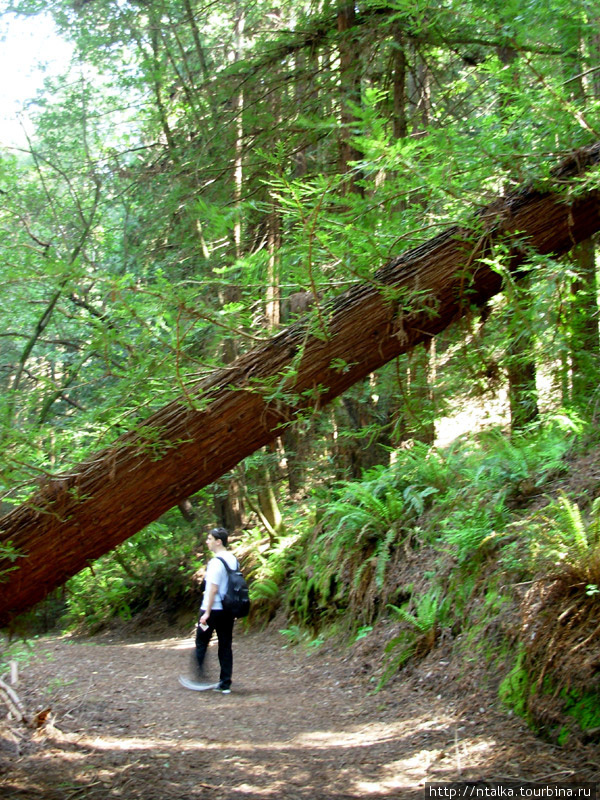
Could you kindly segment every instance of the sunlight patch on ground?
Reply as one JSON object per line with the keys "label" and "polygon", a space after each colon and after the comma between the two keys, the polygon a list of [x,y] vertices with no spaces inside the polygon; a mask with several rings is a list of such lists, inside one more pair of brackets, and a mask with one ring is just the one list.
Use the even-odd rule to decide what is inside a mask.
{"label": "sunlight patch on ground", "polygon": [[460,742],[460,748],[453,754],[452,748],[438,749],[440,748],[423,749],[414,753],[410,757],[381,765],[381,769],[384,774],[380,780],[374,781],[356,781],[352,789],[364,795],[376,794],[380,795],[382,791],[396,792],[405,789],[414,789],[415,784],[421,784],[426,780],[432,780],[430,772],[432,767],[443,760],[449,759],[454,762],[456,774],[460,776],[462,767],[467,764],[471,769],[479,763],[481,758],[485,759],[494,748],[496,744],[495,740],[483,741],[475,741],[467,740]]}
{"label": "sunlight patch on ground", "polygon": [[295,738],[294,742],[300,745],[312,748],[326,748],[356,746],[360,747],[369,746],[399,739],[408,733],[443,730],[454,724],[455,719],[448,717],[434,720],[425,720],[421,718],[405,719],[392,723],[375,723],[337,731],[314,731],[302,734]]}
{"label": "sunlight patch on ground", "polygon": [[183,640],[179,639],[169,639],[157,641],[153,641],[130,643],[115,642],[114,644],[125,649],[130,649],[143,650],[147,649],[164,650],[172,650],[177,651],[191,649],[194,645],[193,639],[189,638]]}
{"label": "sunlight patch on ground", "polygon": [[[291,747],[310,750],[338,748],[359,748],[375,746],[396,741],[401,742],[406,736],[428,732],[450,731],[455,722],[452,718],[438,718],[434,720],[428,720],[416,718],[390,723],[377,723],[353,726],[338,730],[316,730],[301,734],[291,739],[260,742],[255,741],[247,742],[208,741],[204,739],[187,738],[187,731],[173,731],[171,737],[157,736],[116,737],[112,736],[89,736],[72,733],[62,734],[62,738],[102,750],[138,750],[167,749],[175,745],[186,750],[221,750],[229,744],[234,744],[237,751],[251,752],[257,750],[285,750]],[[460,741],[461,755],[468,757],[473,749],[486,749],[494,743],[466,739]],[[413,756],[404,763],[409,764]],[[436,750],[422,752],[436,752]]]}
{"label": "sunlight patch on ground", "polygon": [[[95,736],[82,735],[78,733],[66,733],[61,736],[62,740],[71,742],[92,749],[103,751],[156,751],[155,756],[171,755],[164,750],[174,746],[181,747],[181,741],[177,739],[170,739],[155,737],[143,737],[139,736],[133,737]],[[195,750],[206,749],[207,743],[203,740],[191,740],[185,744],[185,749]]]}
{"label": "sunlight patch on ground", "polygon": [[411,731],[415,730],[411,721],[389,725],[370,725],[336,731],[316,731],[301,735],[289,740],[279,740],[260,742],[253,741],[247,742],[208,741],[203,739],[187,739],[185,730],[180,736],[166,737],[153,735],[129,737],[101,736],[96,735],[90,736],[72,733],[62,734],[62,738],[99,750],[150,750],[168,748],[176,745],[186,750],[222,750],[230,744],[239,752],[250,752],[258,750],[285,750],[291,747],[310,750],[336,748],[367,747],[402,739],[406,734],[407,723]]}
{"label": "sunlight patch on ground", "polygon": [[345,748],[354,746],[365,747],[393,740],[406,733],[406,729],[410,729],[418,726],[418,720],[404,720],[398,723],[384,724],[378,723],[337,731],[313,731],[302,734],[294,738],[294,743],[314,749],[341,747]]}
{"label": "sunlight patch on ground", "polygon": [[[139,755],[139,764],[151,763],[154,759],[167,761],[176,753],[208,759],[224,758],[231,768],[245,773],[245,780],[235,786],[236,792],[272,795],[280,779],[282,791],[288,783],[305,785],[315,765],[319,765],[321,758],[314,753],[315,749],[340,748],[357,751],[373,748],[373,757],[377,762],[376,776],[360,775],[364,765],[367,770],[372,766],[369,754],[357,758],[350,752],[340,763],[338,775],[346,777],[349,794],[364,797],[387,795],[421,786],[427,781],[446,778],[449,771],[458,776],[466,767],[470,771],[484,765],[498,743],[494,739],[468,738],[452,742],[452,728],[455,720],[439,718],[433,721],[415,718],[392,724],[361,725],[344,731],[316,731],[285,741],[249,742],[189,739],[173,730],[171,737],[157,736],[123,738],[108,736],[82,736],[78,734],[63,734],[60,738],[69,740],[82,749],[77,755],[61,753],[61,758],[68,757],[70,761],[84,760],[94,751],[130,752],[132,756]],[[438,742],[429,747],[418,744],[403,758],[397,758],[399,753],[407,752],[405,737],[428,731],[432,732],[447,731],[448,743]],[[275,751],[290,752],[289,771],[284,778],[271,773],[269,755]],[[377,747],[384,744],[384,754],[377,754]],[[298,755],[306,751],[306,756]]]}

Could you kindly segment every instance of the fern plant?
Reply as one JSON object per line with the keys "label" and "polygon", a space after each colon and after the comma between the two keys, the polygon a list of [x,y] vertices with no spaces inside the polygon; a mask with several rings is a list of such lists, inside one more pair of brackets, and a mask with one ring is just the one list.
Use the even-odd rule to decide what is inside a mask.
{"label": "fern plant", "polygon": [[342,533],[344,539],[351,538],[356,544],[362,540],[376,539],[390,528],[403,514],[404,506],[402,497],[392,491],[382,492],[376,480],[365,482],[355,482],[348,484],[344,493],[335,501],[329,504],[324,519],[324,527],[330,521],[333,525],[326,534],[334,543],[338,542]]}
{"label": "fern plant", "polygon": [[447,609],[445,599],[440,599],[439,590],[434,590],[418,598],[416,602],[414,612],[409,611],[407,607],[399,607],[391,604],[387,606],[392,613],[403,625],[398,635],[391,639],[386,646],[385,651],[386,655],[384,671],[377,687],[379,689],[413,657],[424,657],[435,645],[441,628],[446,618]]}
{"label": "fern plant", "polygon": [[270,602],[279,598],[281,591],[280,585],[274,580],[269,578],[265,578],[261,580],[254,581],[250,587],[250,599],[253,604],[262,601],[266,601]]}
{"label": "fern plant", "polygon": [[[274,614],[282,598],[290,589],[289,576],[295,574],[295,561],[301,549],[303,536],[307,533],[299,529],[279,538],[275,543],[271,543],[266,548],[264,533],[260,528],[248,530],[241,545],[241,550],[246,556],[246,563],[252,565],[249,578],[253,620],[262,617],[268,619]],[[282,588],[286,586],[287,592]]]}
{"label": "fern plant", "polygon": [[538,530],[538,536],[532,541],[532,552],[534,564],[558,573],[568,578],[571,583],[580,583],[585,585],[588,596],[594,596],[595,592],[589,588],[600,585],[600,496],[594,500],[587,521],[583,516],[578,504],[571,500],[563,494],[547,508],[542,518],[542,524]]}
{"label": "fern plant", "polygon": [[574,438],[581,429],[581,424],[575,415],[555,414],[535,423],[531,428],[518,435],[507,438],[501,429],[491,429],[479,437],[483,449],[475,455],[475,461],[480,460],[480,467],[472,472],[476,482],[482,481],[487,487],[494,486],[505,493],[525,482],[535,488],[544,484],[550,474],[559,473],[565,469],[565,456],[571,447]]}
{"label": "fern plant", "polygon": [[443,451],[420,442],[415,442],[410,449],[404,450],[396,454],[396,461],[388,470],[389,479],[393,486],[402,492],[410,486],[420,491],[426,490],[429,495],[437,492],[445,492],[460,469],[463,458],[461,451],[451,447]]}
{"label": "fern plant", "polygon": [[[389,556],[390,549],[397,538],[405,510],[403,498],[377,480],[362,482],[349,483],[339,498],[328,505],[323,521],[324,528],[323,543],[327,545],[326,562],[340,572],[348,562],[355,561],[365,567],[365,555],[369,560],[374,550],[378,564],[379,579],[384,580],[381,573]],[[360,580],[359,569],[355,576],[355,584]]]}
{"label": "fern plant", "polygon": [[[289,592],[293,612],[303,618],[310,611],[310,618],[304,622],[314,623],[315,617],[331,616],[347,609],[356,609],[362,622],[369,622],[384,589],[387,569],[399,544],[413,535],[414,527],[411,523],[426,510],[428,499],[440,489],[429,484],[422,469],[422,460],[430,458],[424,445],[402,454],[393,468],[379,466],[365,472],[363,479],[344,484],[324,507],[320,531],[311,547],[315,557],[305,564],[305,574],[295,578]],[[436,454],[434,472],[441,481],[440,470],[444,471],[441,455]]]}
{"label": "fern plant", "polygon": [[442,522],[443,538],[444,546],[448,546],[456,555],[458,562],[462,563],[473,556],[476,551],[481,549],[489,542],[497,538],[505,527],[509,518],[509,514],[502,501],[497,501],[495,506],[489,507],[474,505],[467,505],[462,509],[456,511]]}

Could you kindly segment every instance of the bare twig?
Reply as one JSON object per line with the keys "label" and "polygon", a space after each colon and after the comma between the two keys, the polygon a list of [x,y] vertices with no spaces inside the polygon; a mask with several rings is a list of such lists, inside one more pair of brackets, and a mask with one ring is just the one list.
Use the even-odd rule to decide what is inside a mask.
{"label": "bare twig", "polygon": [[20,699],[14,689],[0,679],[0,695],[9,709],[10,713],[20,722],[27,724],[27,718],[25,709]]}

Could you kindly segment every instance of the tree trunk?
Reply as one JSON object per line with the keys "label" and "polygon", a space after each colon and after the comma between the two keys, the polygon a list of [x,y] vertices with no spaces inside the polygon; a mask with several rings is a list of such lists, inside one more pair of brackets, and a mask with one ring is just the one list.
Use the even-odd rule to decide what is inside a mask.
{"label": "tree trunk", "polygon": [[[580,243],[573,250],[572,256],[576,267],[577,277],[571,285],[572,304],[570,318],[570,350],[572,374],[571,387],[571,400],[580,406],[586,406],[593,398],[598,386],[598,375],[600,364],[600,337],[598,325],[598,288],[596,268],[596,244],[592,238]],[[565,75],[573,101],[580,104],[591,94],[590,100],[600,98],[600,88],[592,81],[587,87],[584,79],[585,63],[581,57],[586,48],[582,30],[575,26],[569,29],[569,34],[564,34],[567,57],[565,69]],[[596,43],[595,36],[587,44],[587,49],[593,54]]]}
{"label": "tree trunk", "polygon": [[[600,142],[576,152],[553,173],[562,194],[526,187],[498,200],[476,215],[472,231],[454,227],[380,268],[368,283],[356,285],[321,308],[320,320],[328,320],[327,327],[316,330],[310,318],[301,319],[260,346],[189,388],[186,394],[150,416],[141,425],[63,475],[44,482],[29,500],[0,520],[0,547],[9,543],[23,555],[14,562],[7,557],[0,562],[0,626],[23,611],[88,564],[233,467],[237,463],[281,434],[281,428],[307,409],[319,409],[390,360],[444,330],[456,317],[502,290],[502,278],[484,261],[494,240],[505,243],[516,233],[508,267],[513,270],[521,266],[530,247],[544,254],[561,254],[600,229],[600,192],[588,191],[568,200],[564,184],[600,160]],[[412,296],[412,309],[406,310]]]}
{"label": "tree trunk", "polygon": [[361,155],[351,143],[351,130],[355,117],[352,105],[360,105],[360,62],[359,43],[354,30],[356,14],[354,0],[338,0],[337,19],[340,63],[339,70],[340,116],[341,121],[338,166],[338,173],[351,176],[344,189],[349,193],[361,191],[357,183],[358,173],[351,173],[350,163],[359,159]]}
{"label": "tree trunk", "polygon": [[[512,434],[521,431],[538,418],[537,367],[535,357],[535,338],[527,321],[523,319],[518,307],[520,303],[518,295],[512,299],[509,311],[509,340],[505,356]],[[515,93],[519,87],[518,53],[512,46],[506,45],[498,48],[498,57],[506,69],[507,81]],[[529,306],[530,289],[528,280],[521,288],[520,294],[524,306]],[[510,106],[510,100],[500,95],[499,100],[502,116],[506,119]],[[507,161],[503,164],[509,175],[514,178],[513,166]]]}
{"label": "tree trunk", "polygon": [[412,438],[426,444],[433,445],[435,438],[434,397],[434,381],[432,377],[434,373],[435,350],[431,340],[425,340],[422,345],[413,349],[408,358],[408,365],[406,379],[406,398],[405,403],[409,408],[404,412],[407,417],[405,424],[405,438]]}
{"label": "tree trunk", "polygon": [[537,384],[537,368],[534,356],[535,348],[531,323],[524,311],[531,303],[531,293],[528,277],[521,282],[518,293],[512,298],[508,313],[509,340],[505,356],[512,433],[518,433],[537,420],[539,416]]}
{"label": "tree trunk", "polygon": [[213,502],[216,525],[224,527],[230,532],[240,529],[244,524],[245,519],[244,496],[244,490],[245,477],[235,471],[214,483],[213,489]]}
{"label": "tree trunk", "polygon": [[374,396],[375,375],[370,375],[366,380],[356,385],[353,391],[346,393],[340,406],[336,411],[336,415],[339,430],[343,431],[343,435],[338,436],[336,450],[337,473],[340,479],[360,479],[364,471],[375,466],[389,464],[389,436],[383,419]]}
{"label": "tree trunk", "polygon": [[281,437],[287,464],[287,474],[288,494],[293,500],[301,496],[306,479],[306,465],[311,459],[311,427],[305,423],[301,426],[297,425],[286,427]]}
{"label": "tree trunk", "polygon": [[393,83],[393,131],[394,139],[403,139],[407,137],[408,133],[408,127],[407,104],[408,100],[406,87],[407,67],[406,47],[402,30],[400,26],[395,26],[394,30]]}
{"label": "tree trunk", "polygon": [[595,245],[593,239],[588,239],[575,247],[573,253],[579,276],[572,284],[571,291],[573,301],[570,330],[570,345],[572,369],[572,400],[583,407],[589,403],[598,386],[598,375],[600,364],[600,340],[598,326],[598,292],[596,272]]}

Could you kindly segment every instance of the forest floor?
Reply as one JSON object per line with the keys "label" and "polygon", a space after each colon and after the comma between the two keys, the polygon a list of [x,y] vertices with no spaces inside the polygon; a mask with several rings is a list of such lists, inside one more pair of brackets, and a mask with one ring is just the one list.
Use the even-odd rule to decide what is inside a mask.
{"label": "forest floor", "polygon": [[[22,668],[16,691],[30,714],[49,707],[53,711],[38,732],[0,723],[0,797],[10,800],[65,800],[123,798],[135,800],[191,800],[195,798],[311,800],[342,798],[422,798],[425,782],[471,781],[600,782],[600,757],[597,746],[557,747],[536,738],[521,721],[500,708],[494,688],[483,689],[480,665],[454,666],[448,646],[437,647],[418,668],[402,672],[377,693],[371,677],[381,665],[381,650],[365,639],[348,649],[326,644],[317,649],[287,646],[274,624],[264,632],[236,633],[234,683],[232,694],[187,691],[178,684],[179,673],[191,676],[192,636],[124,636],[113,633],[90,639],[45,636],[35,642],[35,658]],[[216,649],[211,644],[209,672],[217,673]]]}

